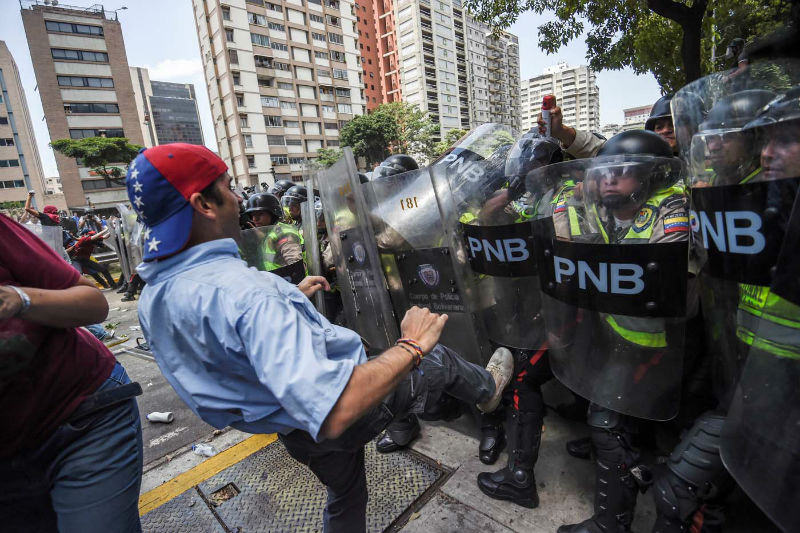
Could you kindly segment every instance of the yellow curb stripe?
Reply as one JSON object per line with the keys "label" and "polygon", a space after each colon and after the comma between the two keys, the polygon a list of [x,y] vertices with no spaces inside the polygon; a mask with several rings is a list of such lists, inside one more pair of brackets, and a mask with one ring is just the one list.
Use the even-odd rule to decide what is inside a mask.
{"label": "yellow curb stripe", "polygon": [[227,449],[172,479],[140,496],[139,503],[139,509],[140,517],[144,515],[183,493],[187,490],[201,483],[265,447],[277,440],[277,434],[267,434],[265,435],[255,435]]}

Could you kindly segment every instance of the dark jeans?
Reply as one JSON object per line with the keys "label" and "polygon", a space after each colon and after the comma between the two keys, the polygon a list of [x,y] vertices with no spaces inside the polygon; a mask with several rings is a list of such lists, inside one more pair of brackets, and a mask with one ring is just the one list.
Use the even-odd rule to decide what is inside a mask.
{"label": "dark jeans", "polygon": [[484,368],[465,361],[456,352],[438,344],[423,360],[419,368],[412,371],[384,401],[369,411],[336,439],[315,442],[307,432],[297,430],[279,437],[292,457],[309,467],[327,489],[328,497],[323,516],[324,533],[360,533],[366,530],[367,489],[364,462],[364,445],[373,439],[394,419],[413,413],[424,419],[435,419],[440,410],[438,404],[448,395],[471,404],[484,401],[495,392],[494,380]]}
{"label": "dark jeans", "polygon": [[[113,287],[116,283],[110,273],[107,266],[93,261],[88,258],[75,258],[72,263],[77,263],[81,267],[83,272],[88,274],[94,278],[99,283],[104,286]],[[104,277],[100,277],[101,274]]]}
{"label": "dark jeans", "polygon": [[[141,481],[143,459],[141,425],[136,399],[132,398],[118,405],[62,425],[37,449],[24,451],[16,456],[0,460],[0,531],[11,533],[141,533],[138,509],[138,500]],[[105,390],[131,382],[124,369],[118,362],[110,376],[98,390]]]}

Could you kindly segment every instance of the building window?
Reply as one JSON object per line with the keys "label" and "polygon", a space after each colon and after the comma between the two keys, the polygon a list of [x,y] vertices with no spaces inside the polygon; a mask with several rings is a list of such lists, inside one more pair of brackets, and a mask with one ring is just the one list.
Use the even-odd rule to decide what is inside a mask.
{"label": "building window", "polygon": [[342,62],[346,62],[346,60],[344,52],[336,51],[331,51],[330,54],[330,58],[335,61]]}
{"label": "building window", "polygon": [[237,106],[242,107],[244,106],[244,95],[241,93],[237,93],[235,94],[237,105]]}
{"label": "building window", "polygon": [[332,26],[339,27],[341,27],[341,20],[339,17],[328,15],[326,15],[326,19],[328,24]]}
{"label": "building window", "polygon": [[282,24],[275,23],[273,22],[269,22],[268,25],[269,29],[279,31],[285,31],[285,26]]}
{"label": "building window", "polygon": [[15,145],[14,140],[13,138],[0,138],[0,146],[13,146]]}
{"label": "building window", "polygon": [[237,50],[228,50],[229,60],[231,64],[238,64],[238,54]]}
{"label": "building window", "polygon": [[[283,125],[282,117],[278,116],[265,116],[265,125],[268,127],[279,127]],[[276,105],[274,107],[278,106],[276,101]]]}
{"label": "building window", "polygon": [[277,87],[278,89],[287,90],[293,91],[293,87],[292,83],[284,82],[278,82]]}
{"label": "building window", "polygon": [[83,87],[113,88],[114,84],[113,79],[109,78],[88,77],[76,76],[57,76],[58,84],[60,86]]}
{"label": "building window", "polygon": [[8,180],[6,181],[0,181],[0,189],[23,188],[25,185],[23,180]]}
{"label": "building window", "polygon": [[286,120],[284,123],[285,128],[299,128],[299,122],[297,121]]}
{"label": "building window", "polygon": [[236,86],[242,85],[241,84],[240,72],[233,72],[232,75],[233,84]]}
{"label": "building window", "polygon": [[253,155],[248,155],[247,154],[246,159],[247,157],[248,167],[252,169],[256,167],[255,158],[255,156]]}
{"label": "building window", "polygon": [[286,44],[277,42],[272,42],[270,46],[271,46],[272,49],[284,51],[288,51],[288,47]]}
{"label": "building window", "polygon": [[252,33],[250,34],[251,38],[252,43],[260,46],[269,47],[270,45],[270,40],[268,36],[250,32]]}
{"label": "building window", "polygon": [[320,33],[312,32],[312,39],[317,40],[323,42],[327,42],[327,39],[325,35]]}
{"label": "building window", "polygon": [[266,1],[265,5],[267,9],[272,10],[278,12],[282,12],[283,10],[282,6],[273,3],[267,2]]}
{"label": "building window", "polygon": [[272,165],[288,165],[288,160],[287,156],[283,155],[272,155],[270,157]]}
{"label": "building window", "polygon": [[329,42],[341,45],[343,45],[343,36],[339,34],[330,32],[328,34],[328,38]]}
{"label": "building window", "polygon": [[269,146],[285,146],[285,141],[284,136],[280,135],[267,135],[267,141]]}
{"label": "building window", "polygon": [[331,77],[331,73],[329,70],[325,69],[317,69],[317,73],[318,77],[325,77],[329,78]]}
{"label": "building window", "polygon": [[339,97],[350,98],[350,89],[340,88],[337,87],[335,90],[336,95]]}
{"label": "building window", "polygon": [[258,77],[257,82],[260,87],[272,87],[273,85],[273,79],[270,78]]}
{"label": "building window", "polygon": [[[273,62],[271,57],[264,56],[258,55],[254,55],[254,61],[256,67],[267,68],[273,68]],[[265,86],[271,86],[271,81],[270,84]]]}
{"label": "building window", "polygon": [[119,113],[119,109],[118,104],[96,103],[65,103],[64,106],[65,113],[69,114],[74,113]]}
{"label": "building window", "polygon": [[321,51],[319,51],[315,50],[314,52],[315,58],[324,59],[328,59],[329,57],[328,53]]}
{"label": "building window", "polygon": [[302,140],[300,139],[286,139],[286,145],[289,146],[302,146]]}
{"label": "building window", "polygon": [[288,101],[280,101],[280,107],[281,109],[290,110],[295,110],[296,112],[296,106],[294,102]]}
{"label": "building window", "polygon": [[335,79],[348,80],[348,74],[347,70],[339,69],[333,69],[333,76]]}
{"label": "building window", "polygon": [[265,96],[261,95],[261,105],[264,107],[270,107],[275,108],[279,107],[279,102],[277,97],[269,96]]}
{"label": "building window", "polygon": [[95,62],[108,62],[108,54],[104,52],[96,52],[92,51],[76,50],[55,48],[51,48],[51,54],[54,59],[73,60]]}
{"label": "building window", "polygon": [[252,135],[244,135],[244,139],[245,147],[248,148],[253,148],[253,142]]}
{"label": "building window", "polygon": [[326,123],[328,122],[324,123],[324,128],[327,130],[336,130],[339,128],[338,127],[337,123]]}
{"label": "building window", "polygon": [[19,160],[15,159],[11,159],[13,160],[0,160],[0,168],[13,167],[19,167],[20,165]]}
{"label": "building window", "polygon": [[267,21],[266,16],[250,12],[247,12],[248,23],[265,26],[267,25]]}
{"label": "building window", "polygon": [[346,113],[350,114],[352,113],[352,109],[351,104],[345,104],[341,103],[337,104],[338,113]]}
{"label": "building window", "polygon": [[101,129],[70,129],[69,131],[71,139],[77,139],[95,137],[120,138],[125,137],[123,130],[119,128],[114,129],[109,129],[105,130]]}
{"label": "building window", "polygon": [[327,140],[326,143],[327,147],[338,147],[340,146],[340,142],[337,140]]}
{"label": "building window", "polygon": [[295,165],[304,164],[306,159],[303,157],[290,157],[289,160],[289,164]]}
{"label": "building window", "polygon": [[239,115],[239,123],[241,128],[247,128],[249,127],[248,123],[248,119],[247,115]]}
{"label": "building window", "polygon": [[222,6],[221,10],[222,12],[222,16],[223,20],[230,21],[231,19],[231,12],[230,7],[226,6]]}
{"label": "building window", "polygon": [[277,62],[273,62],[273,68],[284,71],[290,71],[291,69],[290,65],[286,63],[279,62],[275,61]]}
{"label": "building window", "polygon": [[309,17],[311,22],[324,23],[325,19],[321,16],[313,14],[309,14]]}
{"label": "building window", "polygon": [[325,113],[334,113],[335,111],[333,106],[329,105],[322,105],[322,112]]}
{"label": "building window", "polygon": [[229,42],[233,42],[234,40],[234,30],[226,27],[225,32],[226,36],[226,40]]}
{"label": "building window", "polygon": [[102,26],[96,26],[81,24],[74,24],[65,22],[50,21],[46,21],[46,30],[50,32],[73,33],[86,35],[103,36],[104,34]]}

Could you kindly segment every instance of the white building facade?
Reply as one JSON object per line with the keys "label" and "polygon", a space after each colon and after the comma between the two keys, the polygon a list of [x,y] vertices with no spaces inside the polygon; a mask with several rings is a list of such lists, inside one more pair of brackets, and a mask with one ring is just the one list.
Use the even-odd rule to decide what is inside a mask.
{"label": "white building facade", "polygon": [[228,165],[237,182],[243,185],[270,184],[276,179],[301,179],[303,160],[315,158],[320,147],[339,147],[339,131],[345,123],[364,112],[360,61],[353,3],[346,0],[192,0],[219,153]]}
{"label": "white building facade", "polygon": [[565,63],[545,68],[542,75],[523,81],[520,91],[522,130],[526,131],[535,126],[542,105],[543,97],[550,94],[555,95],[557,103],[562,111],[564,124],[585,131],[600,131],[599,100],[599,88],[597,87],[595,73],[586,66],[572,67]]}

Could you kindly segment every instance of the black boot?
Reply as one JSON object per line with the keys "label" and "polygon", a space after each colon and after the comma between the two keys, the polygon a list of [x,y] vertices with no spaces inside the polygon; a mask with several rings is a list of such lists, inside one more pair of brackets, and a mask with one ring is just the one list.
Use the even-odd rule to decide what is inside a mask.
{"label": "black boot", "polygon": [[579,439],[571,440],[566,443],[566,450],[570,456],[582,459],[591,459],[591,437],[585,437]]}
{"label": "black boot", "polygon": [[416,416],[412,414],[400,419],[393,421],[387,428],[384,434],[376,443],[376,450],[381,453],[390,453],[408,445],[420,432],[420,427],[419,422]]}
{"label": "black boot", "polygon": [[495,413],[485,414],[481,413],[481,437],[479,447],[479,458],[482,463],[489,465],[494,464],[502,451],[505,447],[505,436],[501,419],[495,416]]}
{"label": "black boot", "polygon": [[123,282],[123,283],[119,288],[117,291],[118,294],[121,294],[127,292],[128,288],[128,284],[127,282]]}
{"label": "black boot", "polygon": [[537,459],[541,439],[542,417],[540,413],[521,413],[510,409],[511,413],[506,422],[506,432],[510,449],[508,465],[504,468],[494,473],[485,472],[478,475],[478,486],[483,493],[495,499],[511,501],[523,507],[534,508],[538,506],[539,501],[534,474],[534,467]]}

